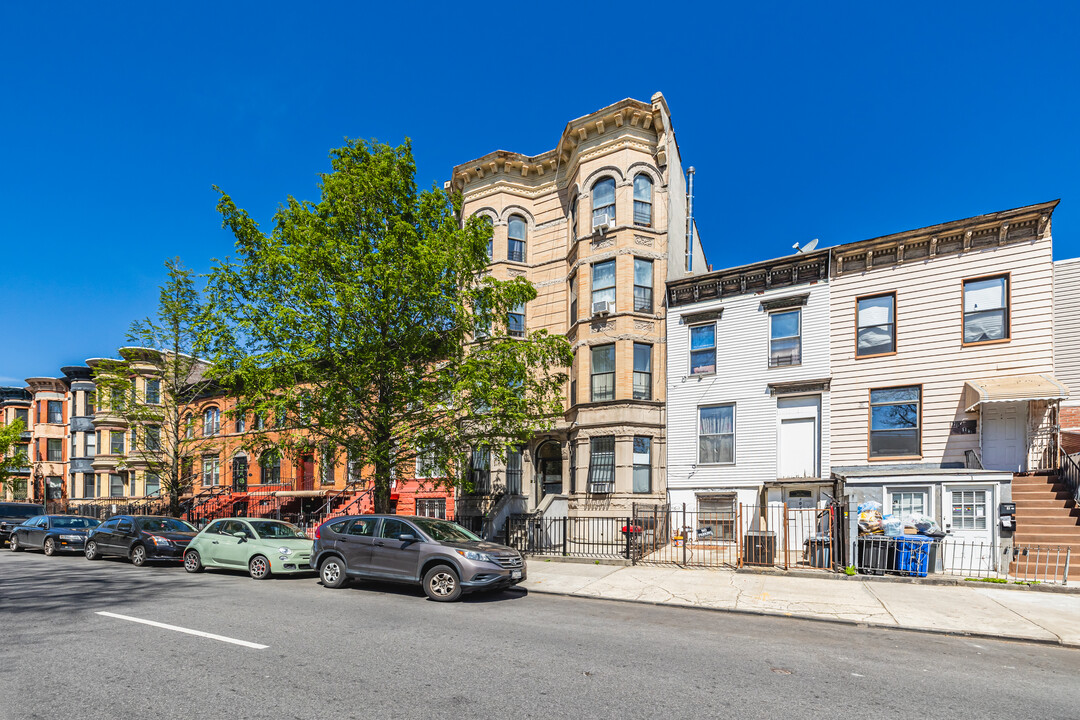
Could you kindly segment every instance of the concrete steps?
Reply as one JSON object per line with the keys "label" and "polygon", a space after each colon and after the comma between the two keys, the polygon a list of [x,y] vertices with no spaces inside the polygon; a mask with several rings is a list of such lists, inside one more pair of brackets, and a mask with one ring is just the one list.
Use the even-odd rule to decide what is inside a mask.
{"label": "concrete steps", "polygon": [[1014,537],[1014,544],[1071,548],[1072,554],[1080,559],[1080,511],[1069,488],[1054,475],[1016,475],[1013,480],[1012,499],[1016,506],[1016,519],[1017,527]]}

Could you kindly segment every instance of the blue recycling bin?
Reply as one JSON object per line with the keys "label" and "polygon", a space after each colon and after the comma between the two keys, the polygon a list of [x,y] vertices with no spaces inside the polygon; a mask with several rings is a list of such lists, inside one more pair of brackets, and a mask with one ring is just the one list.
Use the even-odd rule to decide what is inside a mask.
{"label": "blue recycling bin", "polygon": [[896,554],[896,570],[902,574],[919,577],[926,577],[928,573],[930,550],[933,539],[922,535],[903,535],[895,538]]}

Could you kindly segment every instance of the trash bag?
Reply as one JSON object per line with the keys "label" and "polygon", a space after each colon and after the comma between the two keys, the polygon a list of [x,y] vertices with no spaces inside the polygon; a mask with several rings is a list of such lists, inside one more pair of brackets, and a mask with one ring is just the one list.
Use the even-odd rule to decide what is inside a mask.
{"label": "trash bag", "polygon": [[902,520],[896,515],[889,514],[882,517],[882,530],[886,536],[895,537],[902,536],[904,533],[903,529],[904,527]]}
{"label": "trash bag", "polygon": [[920,513],[911,513],[903,516],[903,522],[904,526],[914,528],[919,534],[926,534],[931,531],[939,531],[940,529],[936,521],[933,517]]}
{"label": "trash bag", "polygon": [[879,534],[883,532],[882,523],[881,504],[873,501],[869,501],[863,503],[858,506],[859,514],[859,530],[860,534]]}

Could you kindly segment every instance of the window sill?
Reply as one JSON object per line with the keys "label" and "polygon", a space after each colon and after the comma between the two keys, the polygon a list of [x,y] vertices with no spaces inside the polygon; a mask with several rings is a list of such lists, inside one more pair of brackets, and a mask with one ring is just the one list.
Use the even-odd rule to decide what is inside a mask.
{"label": "window sill", "polygon": [[990,345],[1006,344],[1011,342],[1011,337],[1002,339],[973,342],[962,342],[961,346],[962,348],[971,347],[976,347]]}
{"label": "window sill", "polygon": [[919,461],[923,459],[923,457],[920,453],[919,455],[898,456],[878,457],[868,457],[867,462],[885,462],[908,461]]}
{"label": "window sill", "polygon": [[797,368],[802,366],[801,360],[799,363],[783,364],[778,364],[774,365],[769,363],[768,369],[771,370],[776,369],[793,368]]}
{"label": "window sill", "polygon": [[890,357],[896,355],[898,351],[895,350],[890,352],[884,353],[880,353],[865,355],[855,355],[855,360],[861,360],[879,358],[886,357]]}

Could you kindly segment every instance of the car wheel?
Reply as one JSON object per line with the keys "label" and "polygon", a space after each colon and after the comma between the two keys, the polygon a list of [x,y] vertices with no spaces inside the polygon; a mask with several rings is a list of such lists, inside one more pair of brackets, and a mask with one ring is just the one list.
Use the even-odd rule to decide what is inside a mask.
{"label": "car wheel", "polygon": [[452,567],[445,565],[439,565],[432,568],[425,574],[423,582],[423,590],[430,599],[440,602],[449,602],[457,600],[463,593],[457,573]]}
{"label": "car wheel", "polygon": [[184,567],[187,572],[192,573],[200,572],[203,568],[198,551],[190,550],[184,554]]}
{"label": "car wheel", "polygon": [[320,576],[323,586],[334,589],[342,587],[345,583],[347,579],[344,562],[340,558],[332,556],[324,560],[320,565]]}
{"label": "car wheel", "polygon": [[250,559],[248,566],[250,578],[257,580],[262,580],[270,577],[270,563],[266,558],[260,555],[256,555]]}
{"label": "car wheel", "polygon": [[101,558],[101,555],[99,551],[96,542],[91,540],[92,541],[88,541],[84,549],[84,555],[89,560],[97,560]]}
{"label": "car wheel", "polygon": [[146,547],[140,544],[136,544],[132,549],[130,553],[130,559],[133,565],[141,568],[146,562],[148,557]]}
{"label": "car wheel", "polygon": [[9,549],[13,552],[18,552],[24,549],[19,545],[17,537],[14,533],[9,536]]}
{"label": "car wheel", "polygon": [[43,551],[46,556],[53,556],[56,551],[55,540],[52,538],[46,538],[43,544]]}

